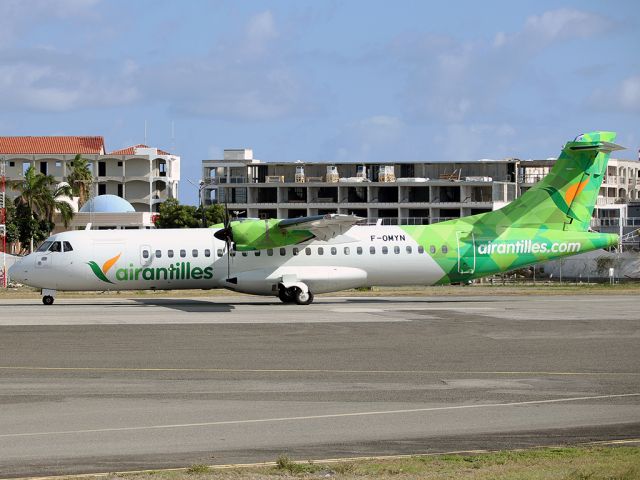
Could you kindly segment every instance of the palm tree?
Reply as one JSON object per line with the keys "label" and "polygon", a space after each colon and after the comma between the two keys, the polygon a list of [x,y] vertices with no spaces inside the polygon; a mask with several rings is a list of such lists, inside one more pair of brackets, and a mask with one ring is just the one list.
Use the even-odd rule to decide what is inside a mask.
{"label": "palm tree", "polygon": [[89,197],[93,180],[93,174],[89,166],[88,160],[83,158],[81,154],[77,154],[74,159],[72,170],[67,176],[67,181],[71,187],[74,195],[79,196],[78,205],[78,210],[82,207]]}
{"label": "palm tree", "polygon": [[[37,173],[33,166],[30,166],[25,173],[22,181],[14,185],[13,189],[20,193],[15,200],[15,205],[22,205],[27,207],[32,220],[46,220],[51,226],[53,223],[53,217],[56,211],[59,211],[66,228],[73,215],[73,210],[69,204],[59,198],[65,196],[71,198],[71,187],[67,184],[63,184],[57,185],[53,176]],[[33,252],[33,235],[30,235],[30,252]]]}

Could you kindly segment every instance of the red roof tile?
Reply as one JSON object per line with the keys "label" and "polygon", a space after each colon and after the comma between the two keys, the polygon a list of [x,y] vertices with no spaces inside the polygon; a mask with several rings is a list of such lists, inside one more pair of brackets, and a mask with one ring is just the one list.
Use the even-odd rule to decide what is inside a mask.
{"label": "red roof tile", "polygon": [[104,154],[105,150],[104,144],[104,140],[102,136],[12,136],[6,137],[0,136],[0,154]]}
{"label": "red roof tile", "polygon": [[[126,147],[126,148],[110,152],[110,154],[115,155],[134,155],[135,153],[134,149],[139,148],[151,148],[146,145],[142,144],[138,144],[138,145]],[[171,155],[170,153],[160,149],[157,149],[158,154],[161,155]]]}

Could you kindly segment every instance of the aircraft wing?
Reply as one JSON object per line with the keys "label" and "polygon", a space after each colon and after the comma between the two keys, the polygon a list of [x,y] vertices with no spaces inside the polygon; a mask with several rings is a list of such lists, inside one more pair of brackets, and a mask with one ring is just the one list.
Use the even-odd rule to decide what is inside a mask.
{"label": "aircraft wing", "polygon": [[363,218],[354,215],[334,214],[328,214],[326,215],[320,215],[281,220],[278,224],[279,228],[289,231],[306,231],[310,232],[317,238],[325,241],[344,233]]}

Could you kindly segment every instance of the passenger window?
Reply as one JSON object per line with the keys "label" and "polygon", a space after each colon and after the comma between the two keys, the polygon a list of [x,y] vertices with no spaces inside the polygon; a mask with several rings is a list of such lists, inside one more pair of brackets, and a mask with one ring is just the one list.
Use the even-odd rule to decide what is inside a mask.
{"label": "passenger window", "polygon": [[406,252],[409,254],[413,253],[412,252],[412,247],[409,245],[407,245],[406,248]]}
{"label": "passenger window", "polygon": [[310,254],[311,256],[312,251],[311,253],[311,248],[307,247],[306,249],[305,247],[305,254],[309,256]]}
{"label": "passenger window", "polygon": [[399,254],[400,252],[400,247],[398,246],[394,246],[394,252],[395,254]]}
{"label": "passenger window", "polygon": [[186,256],[186,250],[182,249],[180,251],[180,256],[181,258],[185,258]]}
{"label": "passenger window", "polygon": [[261,255],[261,252],[258,250],[254,252],[254,254],[256,257]]}
{"label": "passenger window", "polygon": [[349,247],[344,247],[344,253],[345,255],[349,255],[350,254],[350,250]]}
{"label": "passenger window", "polygon": [[205,257],[209,257],[211,256],[211,252],[210,249],[205,249],[204,251],[204,255]]}
{"label": "passenger window", "polygon": [[296,256],[298,255],[299,251],[300,250],[296,247],[293,247],[292,252],[293,255]]}
{"label": "passenger window", "polygon": [[318,247],[318,255],[322,255],[324,254],[324,250],[323,247]]}
{"label": "passenger window", "polygon": [[286,254],[286,249],[284,248],[280,248],[280,254],[281,256],[285,256]]}
{"label": "passenger window", "polygon": [[430,252],[431,254],[435,254],[436,252],[436,247],[432,245],[430,247]]}
{"label": "passenger window", "polygon": [[142,251],[142,256],[144,259],[148,259],[149,257],[149,251],[145,249],[145,250]]}
{"label": "passenger window", "polygon": [[373,246],[371,246],[369,250],[370,252],[370,254],[375,254],[375,247]]}
{"label": "passenger window", "polygon": [[[425,251],[423,246],[421,245],[419,245],[418,248],[418,252],[419,254],[423,254]],[[434,252],[435,254],[435,249]]]}
{"label": "passenger window", "polygon": [[388,254],[388,248],[387,246],[383,246],[382,249],[382,254]]}
{"label": "passenger window", "polygon": [[54,252],[61,252],[61,243],[58,241],[52,243],[49,249],[49,251]]}
{"label": "passenger window", "polygon": [[193,249],[192,252],[192,256],[195,257],[193,258],[198,257],[198,251],[197,249]]}
{"label": "passenger window", "polygon": [[241,253],[243,257],[247,257],[248,256],[248,252],[245,251],[241,252]]}
{"label": "passenger window", "polygon": [[274,253],[273,249],[267,249],[267,256],[273,256],[273,252]]}
{"label": "passenger window", "polygon": [[336,255],[337,253],[337,248],[335,247],[331,247],[331,255]]}
{"label": "passenger window", "polygon": [[221,249],[217,249],[217,255],[218,257],[222,257],[223,255],[223,250]]}
{"label": "passenger window", "polygon": [[356,252],[358,255],[362,255],[363,251],[362,247],[357,247]]}
{"label": "passenger window", "polygon": [[448,252],[448,247],[445,245],[444,244],[441,248],[442,253],[445,254]]}
{"label": "passenger window", "polygon": [[173,258],[174,256],[174,251],[172,250],[168,250],[167,253],[168,258]]}
{"label": "passenger window", "polygon": [[155,252],[155,256],[156,258],[160,258],[162,257],[162,253],[161,250],[156,250]]}
{"label": "passenger window", "polygon": [[70,243],[71,242],[66,241],[64,242],[63,243],[64,251],[66,252],[73,251],[73,249]]}

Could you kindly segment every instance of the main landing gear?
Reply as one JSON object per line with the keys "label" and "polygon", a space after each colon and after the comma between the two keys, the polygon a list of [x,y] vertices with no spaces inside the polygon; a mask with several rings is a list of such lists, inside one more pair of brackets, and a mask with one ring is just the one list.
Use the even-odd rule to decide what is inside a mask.
{"label": "main landing gear", "polygon": [[307,289],[305,290],[298,286],[285,287],[284,285],[280,285],[278,296],[280,300],[284,303],[295,303],[299,305],[308,305],[313,302],[314,297],[312,293]]}
{"label": "main landing gear", "polygon": [[42,301],[44,305],[51,305],[54,303],[56,292],[56,290],[44,289],[43,289],[41,293],[42,293]]}

